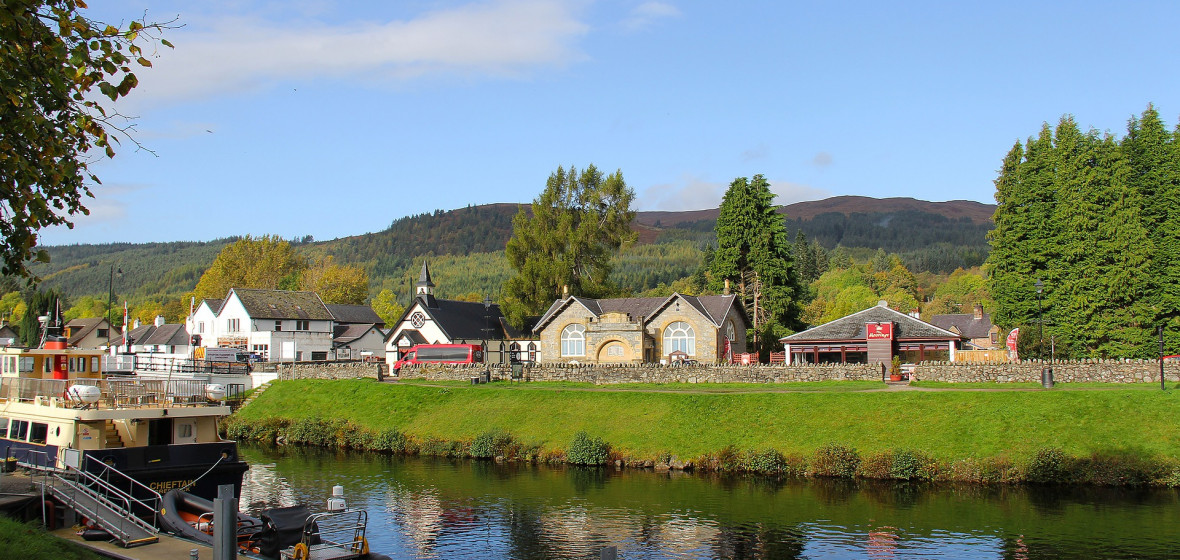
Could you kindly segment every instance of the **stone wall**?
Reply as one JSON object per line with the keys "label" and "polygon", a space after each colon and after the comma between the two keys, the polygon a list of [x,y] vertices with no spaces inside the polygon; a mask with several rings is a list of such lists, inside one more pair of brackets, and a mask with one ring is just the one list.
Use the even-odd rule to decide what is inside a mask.
{"label": "stone wall", "polygon": [[[768,365],[739,366],[733,365],[668,366],[655,364],[595,365],[536,364],[520,368],[520,379],[528,381],[568,381],[601,384],[628,383],[772,383],[845,380],[882,380],[882,366],[862,364],[827,364],[798,366]],[[912,376],[916,380],[955,382],[1040,382],[1042,369],[1052,366],[1055,382],[1091,382],[1124,383],[1159,382],[1159,361],[1143,360],[1086,361],[1049,363],[1036,361],[1000,364],[974,364],[939,362],[925,362],[918,365]],[[490,369],[492,380],[511,380],[512,369],[504,365],[485,366],[480,364],[454,366],[432,364],[402,368],[401,378],[467,381]],[[1180,363],[1165,363],[1166,380],[1180,383]]]}
{"label": "stone wall", "polygon": [[388,375],[388,367],[385,363],[357,362],[297,362],[293,366],[288,363],[280,364],[276,367],[278,379],[286,380],[297,379],[340,379],[377,378],[379,369],[383,375]]}

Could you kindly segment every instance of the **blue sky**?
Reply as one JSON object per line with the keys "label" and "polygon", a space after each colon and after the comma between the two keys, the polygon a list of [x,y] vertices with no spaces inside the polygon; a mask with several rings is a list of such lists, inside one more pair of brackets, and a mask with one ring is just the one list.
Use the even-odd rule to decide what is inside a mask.
{"label": "blue sky", "polygon": [[105,0],[91,3],[90,17],[113,23],[139,17],[183,25],[164,34],[176,47],[148,54],[155,67],[137,72],[141,84],[117,109],[135,117],[136,139],[155,153],[137,150],[125,139],[116,158],[93,166],[103,182],[74,226],[43,231],[42,244],[203,240],[246,234],[328,239],[383,230],[398,217],[476,204],[533,201],[558,165],[621,170],[642,211],[715,208],[733,178],[763,173],[783,204],[843,195],[993,202],[995,172],[1009,147],[1069,113],[1083,126],[1122,135],[1127,119],[1153,102],[1170,127],[1180,114],[1180,79],[1174,35],[1180,24],[1178,2],[746,2],[489,0],[485,1],[200,1]]}

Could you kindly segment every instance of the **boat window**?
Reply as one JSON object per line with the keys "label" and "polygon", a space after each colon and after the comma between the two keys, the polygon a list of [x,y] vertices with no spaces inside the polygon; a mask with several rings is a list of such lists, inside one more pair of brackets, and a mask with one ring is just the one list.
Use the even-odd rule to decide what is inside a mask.
{"label": "boat window", "polygon": [[26,357],[21,357],[20,360],[19,371],[23,373],[30,373],[34,371],[34,358],[30,356]]}
{"label": "boat window", "polygon": [[91,363],[90,372],[99,372],[99,358],[95,356],[96,357],[91,357]]}
{"label": "boat window", "polygon": [[187,423],[179,425],[177,436],[179,438],[191,438],[193,435],[193,426]]}
{"label": "boat window", "polygon": [[32,443],[37,443],[42,444],[46,443],[48,432],[48,425],[44,423],[33,422],[29,440]]}
{"label": "boat window", "polygon": [[27,439],[28,431],[28,422],[23,420],[13,419],[10,426],[9,437],[11,439],[23,441]]}
{"label": "boat window", "polygon": [[9,419],[7,418],[0,417],[0,438],[7,438],[8,434]]}

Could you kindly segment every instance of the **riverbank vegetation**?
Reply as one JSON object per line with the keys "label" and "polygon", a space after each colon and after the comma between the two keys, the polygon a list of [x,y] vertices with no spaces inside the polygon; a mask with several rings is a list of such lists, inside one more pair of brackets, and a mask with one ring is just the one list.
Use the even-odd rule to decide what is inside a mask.
{"label": "riverbank vegetation", "polygon": [[559,463],[600,464],[798,476],[1009,483],[1024,482],[1117,485],[1180,485],[1180,445],[1175,422],[1180,405],[1177,391],[1146,391],[1137,386],[1000,390],[886,391],[848,390],[835,385],[828,390],[793,392],[788,386],[748,386],[746,392],[714,392],[708,384],[655,388],[584,386],[577,384],[509,384],[467,385],[383,384],[368,380],[335,381],[303,380],[277,382],[224,423],[227,436],[241,440],[360,449],[394,453]]}

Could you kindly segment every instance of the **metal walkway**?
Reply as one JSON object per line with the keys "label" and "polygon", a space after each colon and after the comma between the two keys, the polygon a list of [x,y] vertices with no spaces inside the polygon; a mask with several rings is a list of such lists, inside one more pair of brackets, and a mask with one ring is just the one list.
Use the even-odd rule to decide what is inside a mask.
{"label": "metal walkway", "polygon": [[133,499],[116,490],[108,493],[96,491],[91,487],[79,481],[70,480],[54,473],[46,487],[48,493],[65,504],[94,522],[96,526],[108,532],[124,548],[159,542],[155,529],[132,513]]}

